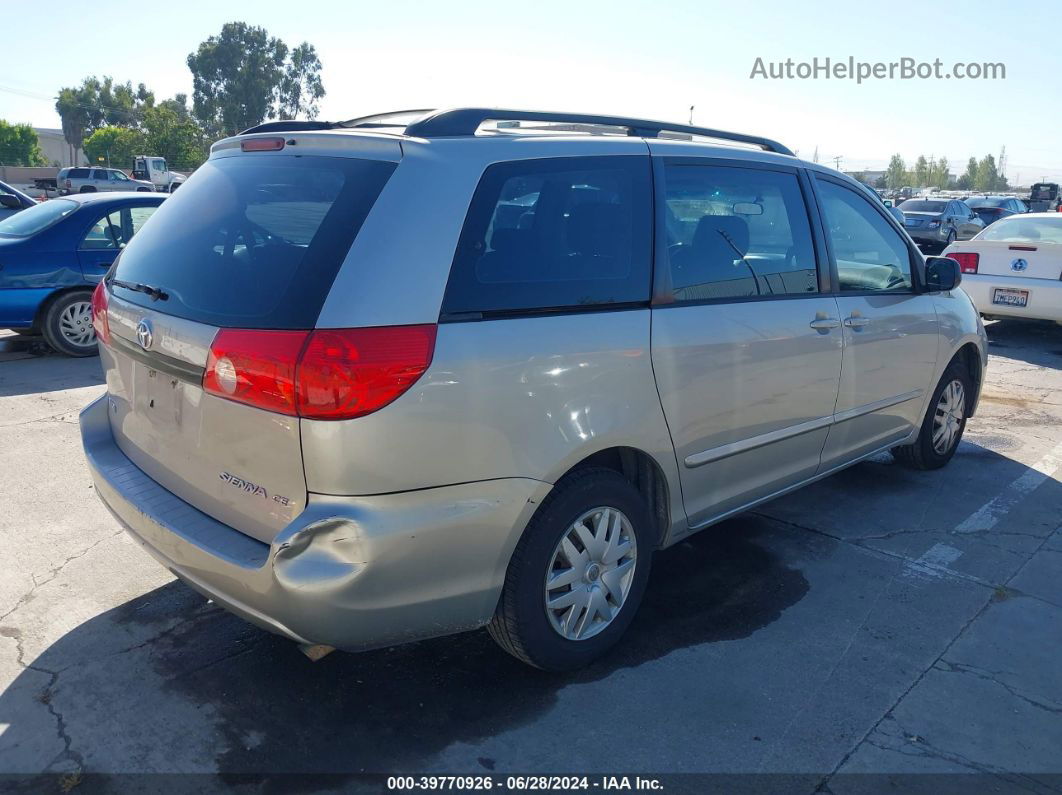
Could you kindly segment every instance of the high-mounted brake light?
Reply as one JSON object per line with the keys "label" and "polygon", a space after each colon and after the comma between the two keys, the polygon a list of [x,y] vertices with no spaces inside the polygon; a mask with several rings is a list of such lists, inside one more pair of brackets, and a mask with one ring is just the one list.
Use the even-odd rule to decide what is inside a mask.
{"label": "high-mounted brake light", "polygon": [[947,256],[955,260],[959,263],[961,272],[968,274],[975,274],[978,272],[979,258],[979,254],[975,252],[950,252]]}
{"label": "high-mounted brake light", "polygon": [[241,149],[246,152],[259,151],[278,151],[283,149],[285,145],[285,139],[282,137],[267,137],[263,138],[257,138],[247,139],[241,142]]}
{"label": "high-mounted brake light", "polygon": [[91,312],[92,324],[97,336],[97,340],[103,344],[110,344],[110,337],[108,311],[108,305],[109,301],[105,283],[101,280],[93,291],[91,301]]}
{"label": "high-mounted brake light", "polygon": [[397,399],[422,376],[432,359],[436,334],[435,325],[406,326],[298,331],[247,330],[221,329],[212,344],[203,381],[205,391],[218,396],[279,413],[313,419],[350,419],[372,413]]}

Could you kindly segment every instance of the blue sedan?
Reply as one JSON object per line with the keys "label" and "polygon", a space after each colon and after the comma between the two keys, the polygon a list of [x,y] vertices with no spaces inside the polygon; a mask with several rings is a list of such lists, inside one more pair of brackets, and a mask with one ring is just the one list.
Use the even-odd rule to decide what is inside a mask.
{"label": "blue sedan", "polygon": [[95,334],[91,322],[91,293],[119,253],[164,200],[166,195],[142,193],[85,193],[49,200],[0,220],[0,327],[24,333],[40,333],[54,350],[72,356],[88,356],[97,354]]}

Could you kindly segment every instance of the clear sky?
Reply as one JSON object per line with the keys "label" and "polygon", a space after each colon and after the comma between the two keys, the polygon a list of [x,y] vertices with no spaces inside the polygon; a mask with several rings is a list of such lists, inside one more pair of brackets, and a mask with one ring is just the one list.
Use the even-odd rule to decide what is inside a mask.
{"label": "clear sky", "polygon": [[[334,0],[146,3],[141,0],[18,3],[16,25],[4,25],[5,68],[0,75],[0,118],[58,128],[53,98],[60,86],[76,84],[88,74],[146,83],[161,98],[192,90],[185,57],[226,21],[240,20],[263,26],[292,46],[306,40],[315,45],[322,60],[326,94],[320,117],[335,120],[396,108],[482,105],[608,113],[685,121],[693,104],[695,123],[774,137],[810,160],[817,146],[822,163],[840,155],[842,169],[879,168],[897,151],[912,165],[918,155],[946,157],[960,174],[968,158],[1007,149],[1007,177],[1027,184],[1044,176],[1062,180],[1062,6],[1056,3],[1011,5],[975,0],[954,4],[890,0],[871,4],[835,3],[584,0],[451,0],[447,2]],[[955,62],[1003,62],[1006,80],[873,80],[869,81],[749,79],[757,56],[768,62],[852,57],[863,62],[941,59],[947,72]]]}

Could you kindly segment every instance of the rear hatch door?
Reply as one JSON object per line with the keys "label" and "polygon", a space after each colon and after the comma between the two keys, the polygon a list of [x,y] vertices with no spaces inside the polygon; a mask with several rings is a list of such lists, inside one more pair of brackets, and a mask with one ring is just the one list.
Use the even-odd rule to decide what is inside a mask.
{"label": "rear hatch door", "polygon": [[[157,482],[203,512],[261,541],[268,542],[305,507],[306,490],[297,417],[236,402],[205,391],[202,385],[211,345],[220,329],[311,330],[335,276],[360,227],[396,164],[389,160],[315,155],[313,141],[299,140],[298,157],[281,151],[241,153],[209,160],[147,222],[121,254],[107,280],[111,342],[101,348],[116,442],[131,460]],[[144,284],[163,291],[162,298],[134,288]]]}

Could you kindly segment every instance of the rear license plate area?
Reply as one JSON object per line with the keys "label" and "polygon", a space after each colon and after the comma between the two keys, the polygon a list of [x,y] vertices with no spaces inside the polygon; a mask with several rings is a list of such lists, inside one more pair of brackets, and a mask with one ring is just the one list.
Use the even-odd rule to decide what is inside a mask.
{"label": "rear license plate area", "polygon": [[1012,306],[1017,307],[1026,307],[1028,303],[1029,291],[1007,288],[994,288],[992,299],[992,303],[996,305]]}

